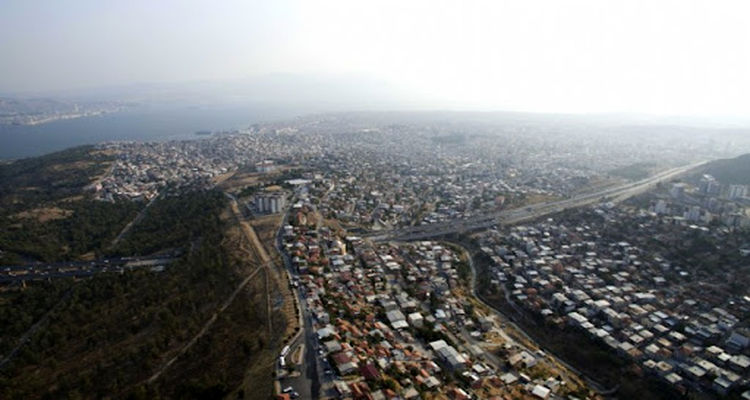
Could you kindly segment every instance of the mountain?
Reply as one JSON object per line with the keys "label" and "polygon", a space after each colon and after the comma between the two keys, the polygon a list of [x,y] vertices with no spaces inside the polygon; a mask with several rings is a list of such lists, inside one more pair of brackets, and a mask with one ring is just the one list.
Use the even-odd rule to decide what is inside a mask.
{"label": "mountain", "polygon": [[708,164],[706,167],[705,173],[712,175],[720,182],[724,184],[737,184],[750,185],[750,154],[745,154],[738,157],[730,159],[723,159],[714,161]]}
{"label": "mountain", "polygon": [[[156,399],[160,398],[201,399],[227,398],[266,399],[271,397],[270,367],[274,365],[283,335],[288,331],[284,311],[269,312],[267,297],[277,298],[274,274],[260,268],[261,263],[248,255],[238,221],[228,210],[227,196],[216,190],[195,190],[155,199],[145,212],[146,202],[93,200],[89,185],[108,170],[116,156],[91,146],[85,146],[0,165],[0,364],[0,399]],[[160,265],[127,266],[122,256],[149,257]],[[261,240],[274,240],[276,225],[262,231]],[[269,273],[269,280],[251,278]]]}

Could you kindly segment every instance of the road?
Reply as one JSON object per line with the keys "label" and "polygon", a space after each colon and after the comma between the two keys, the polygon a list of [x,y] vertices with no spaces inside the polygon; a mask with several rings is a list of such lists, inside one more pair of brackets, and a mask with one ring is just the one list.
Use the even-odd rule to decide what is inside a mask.
{"label": "road", "polygon": [[[294,353],[295,349],[304,344],[305,351],[302,363],[299,367],[299,374],[281,379],[282,388],[290,386],[299,393],[301,399],[315,399],[334,396],[331,386],[333,376],[325,374],[325,370],[330,368],[325,359],[317,353],[321,346],[318,340],[316,331],[315,318],[307,308],[303,289],[294,289],[299,301],[303,322],[303,328],[300,333],[290,345],[290,354]],[[287,266],[291,270],[291,265],[286,254],[284,255]],[[292,357],[286,357],[289,361]],[[293,278],[297,276],[292,273]]]}
{"label": "road", "polygon": [[[299,375],[282,378],[281,383],[282,389],[291,386],[300,394],[300,398],[305,399],[318,399],[320,394],[321,370],[319,370],[316,350],[317,342],[313,325],[313,316],[308,312],[304,296],[300,290],[294,288],[294,292],[299,306],[302,322],[300,331],[293,341],[289,344],[290,348],[289,354],[293,354],[300,345],[304,345],[305,351],[302,364],[298,367],[299,371]],[[282,239],[278,236],[277,241],[277,249],[282,256],[286,268],[292,278],[296,280],[297,274],[293,269],[289,255],[282,249],[281,244]],[[286,221],[287,214],[282,221]]]}
{"label": "road", "polygon": [[322,397],[328,397],[331,393],[327,390],[330,386],[330,378],[324,372],[328,366],[324,360],[318,353],[320,347],[315,328],[313,315],[307,311],[306,307],[302,305],[303,308],[304,330],[290,346],[290,355],[297,347],[304,345],[304,352],[302,364],[298,366],[298,374],[280,379],[282,388],[290,386],[299,393],[301,399],[318,399]]}
{"label": "road", "polygon": [[707,162],[700,162],[689,165],[671,169],[639,181],[608,188],[600,191],[580,195],[567,199],[558,201],[539,203],[525,207],[487,213],[468,218],[447,221],[433,224],[421,225],[394,230],[370,232],[360,235],[375,241],[388,241],[392,240],[403,241],[421,240],[445,235],[458,232],[465,232],[492,227],[499,223],[506,224],[513,224],[570,209],[601,202],[604,197],[615,201],[620,201],[646,191],[659,183],[673,179],[705,164]]}
{"label": "road", "polygon": [[[330,390],[331,376],[325,374],[324,372],[328,366],[324,358],[319,356],[318,351],[320,347],[316,332],[314,316],[308,310],[303,288],[295,288],[294,291],[300,311],[301,323],[301,330],[291,343],[289,354],[293,354],[299,346],[304,345],[304,352],[302,364],[298,366],[299,374],[280,379],[282,388],[291,387],[300,394],[300,399],[318,399],[322,397],[329,397],[333,394]],[[298,273],[293,267],[289,255],[283,248],[283,238],[280,230],[277,236],[276,246],[277,250],[282,256],[286,269],[293,280],[298,280]],[[289,209],[282,220],[282,229],[289,216]],[[289,362],[291,357],[286,357]],[[292,200],[291,205],[296,201]]]}
{"label": "road", "polygon": [[93,261],[76,261],[49,263],[34,263],[23,265],[7,266],[0,268],[0,284],[11,284],[15,282],[52,279],[56,278],[87,277],[95,274],[111,272],[121,273],[138,268],[165,266],[175,261],[176,258],[168,256],[160,257],[135,257],[102,259]]}

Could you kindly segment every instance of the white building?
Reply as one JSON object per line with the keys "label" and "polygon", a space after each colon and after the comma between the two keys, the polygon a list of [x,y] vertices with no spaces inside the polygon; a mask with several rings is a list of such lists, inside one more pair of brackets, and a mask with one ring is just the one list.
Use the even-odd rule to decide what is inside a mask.
{"label": "white building", "polygon": [[265,160],[258,163],[256,163],[256,168],[258,172],[263,173],[267,173],[272,172],[276,170],[276,166],[274,162],[271,160]]}
{"label": "white building", "polygon": [[730,185],[728,195],[729,199],[740,199],[746,197],[747,193],[747,186],[743,185]]}
{"label": "white building", "polygon": [[670,195],[675,198],[679,199],[683,197],[685,193],[687,185],[685,183],[679,182],[681,183],[675,183],[670,190]]}
{"label": "white building", "polygon": [[694,206],[689,209],[689,211],[685,214],[685,218],[691,221],[696,221],[700,220],[701,216],[701,211],[700,207],[696,206]]}
{"label": "white building", "polygon": [[654,212],[658,214],[666,214],[668,210],[667,207],[667,202],[661,199],[659,199],[654,208]]}
{"label": "white building", "polygon": [[255,199],[255,205],[259,212],[264,213],[277,213],[281,212],[284,208],[286,204],[286,195],[282,192],[275,192],[273,193],[265,193],[257,195]]}

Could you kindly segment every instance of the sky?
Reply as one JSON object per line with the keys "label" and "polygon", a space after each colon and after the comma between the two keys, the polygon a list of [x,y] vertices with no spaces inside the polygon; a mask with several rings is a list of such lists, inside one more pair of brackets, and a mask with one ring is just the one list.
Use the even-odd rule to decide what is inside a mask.
{"label": "sky", "polygon": [[137,0],[123,1],[28,1],[4,0],[0,2],[0,93],[40,93],[59,90],[145,83],[224,82],[264,79],[269,76],[292,76],[303,79],[335,79],[345,76],[348,87],[355,91],[357,79],[380,84],[422,108],[593,113],[603,112],[694,115],[750,115],[750,1],[529,0],[505,1],[378,0],[170,1]]}

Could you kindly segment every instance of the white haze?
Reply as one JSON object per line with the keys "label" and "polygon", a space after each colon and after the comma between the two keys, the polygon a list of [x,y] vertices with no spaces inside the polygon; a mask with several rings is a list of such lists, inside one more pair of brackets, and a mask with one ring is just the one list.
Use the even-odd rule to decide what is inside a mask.
{"label": "white haze", "polygon": [[[749,3],[740,1],[533,1],[389,1],[318,0],[314,1],[110,1],[31,2],[10,0],[0,3],[0,93],[36,93],[139,83],[214,82],[259,82],[268,75],[321,82],[341,80],[334,93],[323,88],[314,96],[326,105],[346,87],[358,108],[366,108],[368,92],[356,90],[359,77],[369,87],[376,83],[392,104],[403,108],[553,112],[608,112],[659,114],[741,116],[750,114],[750,44]],[[294,100],[293,89],[286,100]]]}

